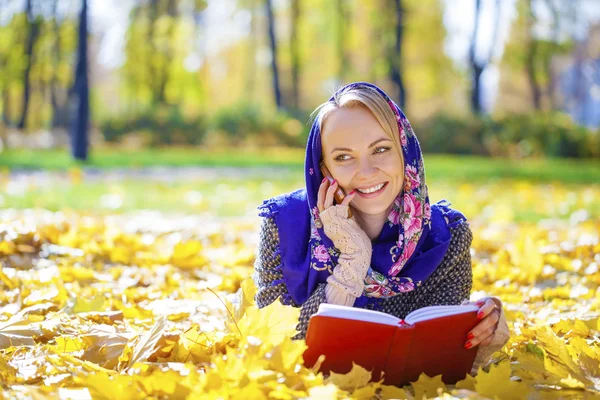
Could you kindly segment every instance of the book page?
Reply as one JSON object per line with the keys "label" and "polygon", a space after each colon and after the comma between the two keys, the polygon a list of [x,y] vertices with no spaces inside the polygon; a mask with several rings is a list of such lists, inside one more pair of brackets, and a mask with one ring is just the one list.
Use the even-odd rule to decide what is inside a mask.
{"label": "book page", "polygon": [[471,304],[467,305],[460,305],[450,306],[446,305],[440,306],[430,306],[422,308],[409,313],[404,321],[411,324],[440,317],[453,315],[477,311],[479,308],[474,305]]}
{"label": "book page", "polygon": [[318,310],[314,315],[319,315],[354,320],[377,323],[387,325],[398,325],[402,320],[392,315],[376,311],[358,308],[344,306],[332,304],[321,303]]}

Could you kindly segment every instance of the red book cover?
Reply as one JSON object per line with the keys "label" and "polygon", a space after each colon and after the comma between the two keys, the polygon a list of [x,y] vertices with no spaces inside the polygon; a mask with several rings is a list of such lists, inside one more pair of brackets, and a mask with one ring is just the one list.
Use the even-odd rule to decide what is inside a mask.
{"label": "red book cover", "polygon": [[404,321],[381,312],[327,304],[322,304],[316,314],[311,317],[306,336],[307,349],[304,354],[305,366],[312,367],[322,353],[326,357],[319,370],[326,374],[332,371],[338,373],[346,373],[351,370],[353,362],[371,371],[373,381],[379,381],[383,372],[384,383],[399,386],[416,381],[422,372],[430,376],[442,375],[443,382],[451,384],[463,379],[470,371],[476,355],[476,348],[465,349],[464,344],[468,333],[478,322],[476,315],[478,308],[472,305],[458,306],[435,306],[423,308],[410,313]]}

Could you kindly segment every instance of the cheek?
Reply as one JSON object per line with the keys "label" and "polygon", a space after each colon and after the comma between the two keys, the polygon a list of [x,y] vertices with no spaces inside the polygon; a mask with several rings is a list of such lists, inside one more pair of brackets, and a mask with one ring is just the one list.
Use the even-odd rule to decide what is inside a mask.
{"label": "cheek", "polygon": [[346,166],[340,166],[336,167],[332,170],[332,174],[339,184],[344,189],[348,187],[351,183],[354,172],[353,166],[348,165]]}

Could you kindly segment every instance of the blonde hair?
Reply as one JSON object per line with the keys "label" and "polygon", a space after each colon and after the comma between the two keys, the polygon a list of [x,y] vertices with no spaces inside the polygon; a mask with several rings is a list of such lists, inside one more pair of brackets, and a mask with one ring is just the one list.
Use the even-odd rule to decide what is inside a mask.
{"label": "blonde hair", "polygon": [[320,133],[321,132],[328,116],[335,110],[343,108],[350,108],[358,106],[366,107],[375,117],[384,131],[392,141],[404,164],[404,159],[400,142],[398,124],[395,113],[394,113],[384,97],[373,88],[366,86],[351,86],[346,89],[335,93],[332,100],[324,103],[317,107],[310,117],[318,121]]}

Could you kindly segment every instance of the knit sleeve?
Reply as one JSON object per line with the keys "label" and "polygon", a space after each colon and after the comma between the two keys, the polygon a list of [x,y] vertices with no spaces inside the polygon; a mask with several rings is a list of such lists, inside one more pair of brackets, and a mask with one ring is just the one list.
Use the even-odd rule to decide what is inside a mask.
{"label": "knit sleeve", "polygon": [[324,283],[322,283],[317,285],[317,287],[313,293],[303,304],[300,313],[299,319],[299,323],[296,327],[296,330],[300,332],[292,339],[305,339],[309,321],[311,316],[317,312],[320,304],[326,302],[326,294],[325,290],[328,285]]}
{"label": "knit sleeve", "polygon": [[442,264],[443,268],[438,268],[431,280],[437,282],[437,285],[431,286],[429,296],[429,303],[432,305],[457,305],[469,299],[473,280],[470,247],[473,236],[471,231],[467,222],[464,222],[452,229],[452,237],[450,245]]}
{"label": "knit sleeve", "polygon": [[286,298],[291,306],[297,307],[301,307],[299,322],[296,328],[299,332],[293,339],[304,339],[310,317],[317,312],[319,305],[326,301],[325,296],[325,290],[326,284],[319,284],[310,297],[301,305],[296,304],[290,297],[287,288],[283,279],[283,274],[281,270],[281,257],[279,253],[279,239],[276,225],[272,218],[268,217],[263,219],[260,232],[260,239],[258,249],[258,253],[255,264],[254,279],[257,289],[255,299],[258,307],[263,308],[278,299],[284,304],[288,304],[282,300]]}

